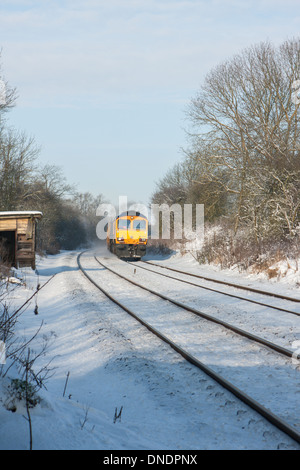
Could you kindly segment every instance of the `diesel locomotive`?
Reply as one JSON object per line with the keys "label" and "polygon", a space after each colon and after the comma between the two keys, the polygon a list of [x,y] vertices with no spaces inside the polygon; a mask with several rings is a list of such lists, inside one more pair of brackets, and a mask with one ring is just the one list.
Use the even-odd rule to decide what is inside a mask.
{"label": "diesel locomotive", "polygon": [[107,246],[109,250],[120,258],[132,258],[139,259],[146,254],[146,248],[148,240],[148,221],[146,217],[139,212],[133,211],[128,211],[120,214],[108,224],[107,237]]}

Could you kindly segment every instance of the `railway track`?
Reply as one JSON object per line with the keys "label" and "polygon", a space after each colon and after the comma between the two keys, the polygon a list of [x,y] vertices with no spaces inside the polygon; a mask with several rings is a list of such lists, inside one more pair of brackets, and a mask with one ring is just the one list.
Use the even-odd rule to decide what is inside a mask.
{"label": "railway track", "polygon": [[96,261],[104,267],[116,275],[130,283],[151,293],[171,303],[204,319],[209,321],[220,325],[233,332],[237,334],[269,348],[279,353],[288,357],[293,357],[294,352],[277,344],[267,340],[235,326],[229,323],[215,317],[207,314],[197,309],[191,307],[181,302],[175,300],[169,297],[132,280],[122,275],[101,262],[95,257]]}
{"label": "railway track", "polygon": [[239,285],[233,283],[229,283],[219,280],[212,280],[214,279],[182,271],[168,267],[159,265],[151,262],[140,261],[138,265],[139,268],[146,270],[165,277],[185,283],[196,287],[217,293],[221,294],[251,303],[253,303],[265,307],[292,314],[300,317],[300,312],[294,311],[289,308],[285,308],[273,305],[263,302],[245,297],[240,296],[232,293],[226,292],[210,287],[202,285],[197,284],[180,278],[141,266],[140,263],[143,263],[147,265],[152,265],[161,268],[176,272],[183,275],[188,276],[194,277],[208,281],[239,289],[266,296],[274,297],[278,299],[284,300],[297,303],[300,302],[300,299],[293,298],[288,296],[280,295],[282,294],[271,293],[261,290]]}
{"label": "railway track", "polygon": [[[277,415],[229,381],[210,367],[206,365],[189,352],[142,318],[134,311],[119,300],[115,296],[96,281],[84,268],[81,261],[82,252],[77,259],[78,266],[82,272],[86,277],[95,287],[101,291],[112,301],[138,321],[159,338],[170,346],[186,360],[198,368],[236,396],[238,398],[257,412],[275,426],[297,442],[300,443],[300,435],[299,431]],[[140,288],[149,290],[148,292],[176,305],[176,306],[193,313],[199,314],[199,313],[179,302],[171,300],[167,297],[141,285],[136,282],[129,279],[117,272],[95,257],[95,259],[103,269],[110,271],[115,275]],[[292,352],[268,342],[264,346],[270,347],[275,351],[290,357]],[[253,337],[247,333],[247,337],[254,341],[262,342],[261,338]],[[223,324],[225,322],[215,321],[219,323],[232,331],[232,325]],[[208,320],[207,315],[204,314],[204,318]]]}
{"label": "railway track", "polygon": [[193,277],[212,282],[224,285],[247,291],[264,295],[293,302],[300,303],[300,299],[280,294],[273,292],[268,292],[260,289],[252,288],[248,286],[245,286],[238,284],[220,280],[192,273],[176,269],[169,266],[163,266],[159,264],[147,261],[140,261],[146,264],[155,266],[175,272]]}

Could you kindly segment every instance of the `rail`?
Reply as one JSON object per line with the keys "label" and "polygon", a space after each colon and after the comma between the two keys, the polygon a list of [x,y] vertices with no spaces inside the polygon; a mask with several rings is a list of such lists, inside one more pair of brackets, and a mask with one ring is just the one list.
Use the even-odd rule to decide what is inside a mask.
{"label": "rail", "polygon": [[[269,422],[279,429],[298,443],[300,443],[300,433],[295,428],[272,412],[250,396],[200,361],[188,352],[179,346],[152,326],[147,322],[141,318],[134,312],[115,298],[105,289],[97,283],[95,281],[84,269],[80,261],[83,252],[78,255],[77,259],[78,267],[87,279],[98,289],[113,302],[129,314],[178,353],[186,360],[201,370],[251,408],[261,415]],[[103,266],[107,268],[106,266],[97,260]]]}

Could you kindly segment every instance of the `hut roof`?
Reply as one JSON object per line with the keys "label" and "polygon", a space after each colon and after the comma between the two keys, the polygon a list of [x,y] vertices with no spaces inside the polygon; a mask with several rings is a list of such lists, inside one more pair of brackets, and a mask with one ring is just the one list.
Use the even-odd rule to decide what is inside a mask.
{"label": "hut roof", "polygon": [[42,212],[38,211],[0,211],[0,218],[4,219],[5,218],[24,218],[29,217],[40,218],[43,216]]}

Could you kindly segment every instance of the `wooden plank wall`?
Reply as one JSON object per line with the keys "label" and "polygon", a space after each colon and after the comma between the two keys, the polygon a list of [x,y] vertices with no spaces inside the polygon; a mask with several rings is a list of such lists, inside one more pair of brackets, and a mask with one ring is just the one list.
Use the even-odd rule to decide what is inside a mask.
{"label": "wooden plank wall", "polygon": [[5,220],[0,219],[0,231],[16,230],[17,226],[17,220],[15,219],[3,219]]}
{"label": "wooden plank wall", "polygon": [[31,219],[30,219],[26,218],[28,219],[17,219],[17,233],[20,234],[26,234],[26,238],[32,238],[32,223]]}

